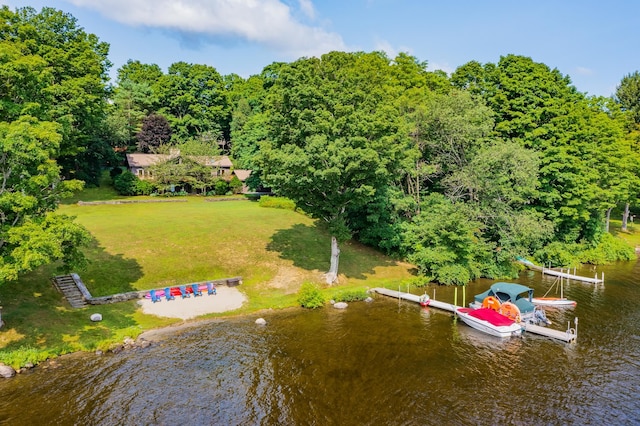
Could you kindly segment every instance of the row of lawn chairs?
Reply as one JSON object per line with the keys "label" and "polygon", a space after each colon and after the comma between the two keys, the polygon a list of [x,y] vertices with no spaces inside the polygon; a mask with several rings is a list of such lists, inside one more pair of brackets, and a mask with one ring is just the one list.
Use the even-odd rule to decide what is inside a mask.
{"label": "row of lawn chairs", "polygon": [[[193,293],[194,297],[202,296],[202,292],[199,288],[199,284],[190,284],[189,286],[192,292],[189,292],[186,285],[182,285],[178,287],[182,299],[187,298]],[[153,303],[162,301],[162,297],[158,295],[156,290],[150,290],[150,297]],[[175,297],[171,292],[171,287],[165,287],[164,292],[164,296],[167,301],[175,299]],[[216,295],[216,288],[211,282],[207,282],[207,291],[208,295]]]}

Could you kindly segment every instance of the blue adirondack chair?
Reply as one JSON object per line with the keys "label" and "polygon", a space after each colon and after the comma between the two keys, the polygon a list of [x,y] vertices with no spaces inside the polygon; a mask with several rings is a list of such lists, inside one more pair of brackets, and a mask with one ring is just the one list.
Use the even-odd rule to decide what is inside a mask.
{"label": "blue adirondack chair", "polygon": [[199,289],[199,288],[198,284],[192,284],[191,286],[194,297],[197,296],[202,296],[202,292]]}
{"label": "blue adirondack chair", "polygon": [[216,289],[213,285],[213,283],[208,282],[207,285],[208,294],[211,295],[216,295]]}
{"label": "blue adirondack chair", "polygon": [[176,299],[175,298],[171,293],[169,286],[164,289],[165,294],[164,292],[167,301],[172,300]]}
{"label": "blue adirondack chair", "polygon": [[187,298],[191,296],[187,293],[186,286],[183,285],[179,286],[179,287],[181,294],[182,298]]}
{"label": "blue adirondack chair", "polygon": [[156,290],[150,290],[150,297],[153,303],[161,301],[161,298],[156,294]]}

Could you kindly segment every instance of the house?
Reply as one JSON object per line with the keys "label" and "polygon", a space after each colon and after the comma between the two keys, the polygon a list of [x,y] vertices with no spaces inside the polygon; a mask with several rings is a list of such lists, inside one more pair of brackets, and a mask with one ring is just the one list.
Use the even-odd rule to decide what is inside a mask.
{"label": "house", "polygon": [[[126,154],[127,166],[130,172],[137,176],[140,180],[153,179],[151,166],[171,160],[181,162],[182,158],[179,151],[168,154],[152,154],[138,153]],[[228,156],[223,155],[214,157],[202,156],[189,156],[188,158],[202,165],[211,167],[212,174],[228,181],[235,175],[243,184],[242,192],[246,193],[248,189],[245,184],[246,179],[250,176],[252,170],[233,169],[233,164]]]}
{"label": "house", "polygon": [[[152,178],[150,167],[173,159],[181,161],[180,152],[169,154],[150,154],[138,153],[126,154],[127,165],[129,170],[140,179],[148,179]],[[214,170],[216,175],[222,177],[231,176],[231,172],[233,165],[228,156],[219,156],[213,157],[199,156],[189,157],[194,161],[206,166],[210,166]]]}

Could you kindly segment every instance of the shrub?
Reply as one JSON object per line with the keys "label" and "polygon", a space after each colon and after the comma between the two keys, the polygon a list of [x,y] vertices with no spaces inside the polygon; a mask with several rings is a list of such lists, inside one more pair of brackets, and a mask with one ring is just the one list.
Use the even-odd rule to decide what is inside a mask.
{"label": "shrub", "polygon": [[608,233],[603,235],[601,240],[597,247],[583,251],[580,255],[580,262],[594,264],[604,264],[622,260],[626,261],[635,259],[635,250],[624,241]]}
{"label": "shrub", "polygon": [[142,180],[138,180],[136,187],[136,193],[140,195],[148,195],[152,194],[155,190],[156,188],[154,184],[148,181]]}
{"label": "shrub", "polygon": [[229,183],[229,187],[231,191],[235,194],[238,194],[242,192],[243,185],[239,178],[237,176],[233,176],[233,177]]}
{"label": "shrub", "polygon": [[436,271],[436,275],[437,281],[443,284],[448,285],[464,285],[472,280],[468,269],[461,265],[443,265],[440,269]]}
{"label": "shrub", "polygon": [[259,201],[259,205],[262,207],[274,208],[281,209],[285,209],[295,211],[296,207],[295,203],[291,200],[287,198],[282,197],[262,196]]}
{"label": "shrub", "polygon": [[345,290],[337,293],[333,296],[333,300],[337,302],[344,302],[363,301],[369,297],[365,289],[352,289],[350,290]]}
{"label": "shrub", "polygon": [[0,351],[0,356],[6,365],[12,366],[14,369],[18,369],[28,364],[31,364],[35,365],[52,357],[55,355],[53,352],[45,351],[28,346],[23,346],[19,348],[11,351]]}
{"label": "shrub", "polygon": [[325,302],[324,298],[320,290],[317,285],[310,283],[303,283],[298,294],[298,301],[302,307],[307,308],[313,309],[318,308],[323,306]]}
{"label": "shrub", "polygon": [[403,280],[401,287],[413,286],[414,287],[421,288],[429,285],[432,280],[433,282],[433,277],[421,275],[410,279]]}
{"label": "shrub", "polygon": [[221,179],[220,179],[215,182],[214,189],[214,191],[216,195],[225,195],[229,190],[229,184],[225,181]]}
{"label": "shrub", "polygon": [[120,195],[124,195],[128,196],[133,195],[137,195],[137,189],[139,180],[132,172],[126,171],[114,178],[113,184],[114,188]]}

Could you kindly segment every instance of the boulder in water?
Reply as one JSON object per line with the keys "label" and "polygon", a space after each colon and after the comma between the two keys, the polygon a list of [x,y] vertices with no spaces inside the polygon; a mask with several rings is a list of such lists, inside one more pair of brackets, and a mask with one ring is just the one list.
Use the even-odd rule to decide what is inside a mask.
{"label": "boulder in water", "polygon": [[348,306],[349,305],[345,302],[338,302],[334,304],[333,307],[337,309],[346,309]]}
{"label": "boulder in water", "polygon": [[266,325],[266,320],[263,318],[258,318],[257,320],[256,318],[255,324],[260,325]]}
{"label": "boulder in water", "polygon": [[10,366],[4,365],[0,365],[0,377],[6,378],[10,378],[16,375],[16,371]]}

